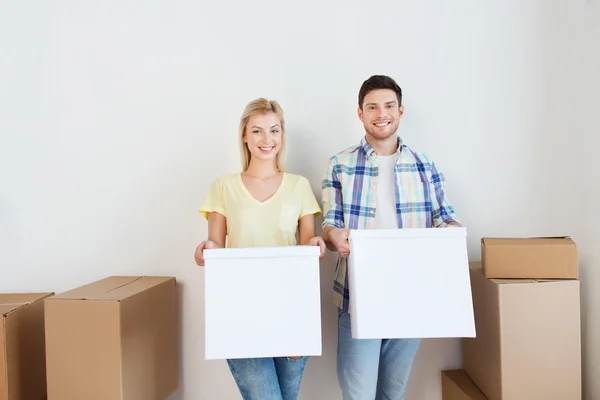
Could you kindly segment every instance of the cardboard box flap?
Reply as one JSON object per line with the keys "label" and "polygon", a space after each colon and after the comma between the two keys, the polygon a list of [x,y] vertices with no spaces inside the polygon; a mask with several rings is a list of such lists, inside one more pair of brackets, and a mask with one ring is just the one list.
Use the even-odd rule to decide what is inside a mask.
{"label": "cardboard box flap", "polygon": [[[442,381],[443,400],[460,400],[464,399],[475,400],[488,400],[481,391],[463,370],[444,370],[442,373],[443,383]],[[444,377],[454,384],[454,386],[450,387]]]}
{"label": "cardboard box flap", "polygon": [[540,245],[545,246],[576,246],[575,242],[568,236],[562,237],[541,237],[519,238],[482,238],[482,243],[488,246],[520,246],[518,245],[536,246]]}
{"label": "cardboard box flap", "polygon": [[113,276],[61,293],[57,294],[53,299],[76,299],[78,300],[93,299],[119,287],[129,284],[140,278],[139,276]]}
{"label": "cardboard box flap", "polygon": [[52,295],[54,293],[13,293],[9,294],[0,294],[0,315],[5,316],[17,310],[23,306],[30,304],[38,300]]}
{"label": "cardboard box flap", "polygon": [[[500,279],[498,278],[491,278],[488,280],[500,285],[505,284],[511,284],[534,283],[553,283],[565,281],[560,279],[542,279],[520,278]],[[469,268],[475,270],[482,270],[482,264],[480,260],[476,262],[469,262]]]}
{"label": "cardboard box flap", "polygon": [[17,310],[21,307],[30,303],[22,302],[22,303],[2,304],[0,306],[0,316],[4,316],[4,317],[13,312]]}
{"label": "cardboard box flap", "polygon": [[122,300],[151,288],[176,279],[173,277],[145,276],[143,276],[130,283],[119,287],[97,296],[97,300]]}
{"label": "cardboard box flap", "polygon": [[93,283],[56,295],[52,299],[90,300],[122,300],[154,286],[158,285],[174,278],[170,277],[142,276],[112,276]]}
{"label": "cardboard box flap", "polygon": [[469,261],[469,268],[472,269],[482,269],[482,262],[480,261]]}
{"label": "cardboard box flap", "polygon": [[497,284],[512,284],[533,283],[537,283],[538,281],[539,280],[533,279],[521,279],[517,278],[511,279],[505,279],[491,278],[492,279],[489,279]]}
{"label": "cardboard box flap", "polygon": [[525,283],[532,284],[557,283],[562,282],[568,282],[573,281],[568,279],[517,279],[519,278],[511,279],[504,279],[490,278],[490,280],[498,284],[504,285],[511,284],[521,284]]}

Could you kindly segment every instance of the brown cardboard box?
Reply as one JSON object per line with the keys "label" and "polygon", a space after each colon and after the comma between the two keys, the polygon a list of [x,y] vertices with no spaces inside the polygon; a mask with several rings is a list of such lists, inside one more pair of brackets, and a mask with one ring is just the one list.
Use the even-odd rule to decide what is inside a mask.
{"label": "brown cardboard box", "polygon": [[518,278],[545,279],[578,279],[578,255],[577,246],[573,240],[567,237],[556,238],[482,238],[482,258],[484,271],[486,278],[499,278],[503,279]]}
{"label": "brown cardboard box", "polygon": [[489,400],[513,400],[528,399],[561,400],[581,398],[580,288],[579,280],[546,281],[526,280],[506,280],[486,279],[481,268],[481,263],[470,263],[470,269],[477,337],[462,339],[463,368]]}
{"label": "brown cardboard box", "polygon": [[44,332],[44,299],[54,293],[17,293],[15,294],[0,294],[0,400],[43,400],[46,395],[46,370]]}
{"label": "brown cardboard box", "polygon": [[175,277],[141,277],[113,276],[47,299],[45,308],[48,392],[48,400],[163,400],[178,387],[178,364],[176,288]]}
{"label": "brown cardboard box", "polygon": [[442,372],[442,400],[487,400],[487,399],[475,384],[467,375],[464,370],[447,370]]}

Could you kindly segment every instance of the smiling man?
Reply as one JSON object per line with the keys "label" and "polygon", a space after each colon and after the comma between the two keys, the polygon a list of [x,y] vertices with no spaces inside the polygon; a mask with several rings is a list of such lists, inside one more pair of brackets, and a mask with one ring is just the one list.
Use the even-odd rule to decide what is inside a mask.
{"label": "smiling man", "polygon": [[[426,156],[412,150],[401,141],[397,133],[400,121],[404,113],[401,89],[393,79],[386,76],[377,75],[371,77],[362,84],[358,98],[358,117],[364,123],[365,135],[360,144],[339,153],[331,158],[322,185],[323,216],[323,236],[329,249],[339,252],[333,292],[335,303],[339,307],[337,372],[344,400],[404,399],[408,380],[420,343],[420,339],[406,339],[360,340],[352,338],[349,308],[349,297],[347,273],[347,258],[350,252],[348,240],[350,229],[434,228],[452,226],[460,226],[445,195],[443,176]],[[389,318],[395,318],[394,305],[390,305]]]}

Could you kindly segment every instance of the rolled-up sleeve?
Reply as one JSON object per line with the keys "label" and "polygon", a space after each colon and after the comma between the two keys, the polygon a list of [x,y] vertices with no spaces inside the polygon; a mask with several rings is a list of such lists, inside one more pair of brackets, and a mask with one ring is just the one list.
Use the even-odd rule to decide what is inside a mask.
{"label": "rolled-up sleeve", "polygon": [[322,196],[323,214],[324,218],[323,223],[323,227],[332,226],[330,227],[344,228],[343,203],[342,186],[339,177],[339,165],[335,156],[329,161],[322,184]]}
{"label": "rolled-up sleeve", "polygon": [[444,227],[453,222],[458,223],[454,210],[449,201],[445,191],[445,178],[442,172],[438,170],[434,163],[431,163],[431,179],[430,183],[432,206],[432,225],[435,227]]}

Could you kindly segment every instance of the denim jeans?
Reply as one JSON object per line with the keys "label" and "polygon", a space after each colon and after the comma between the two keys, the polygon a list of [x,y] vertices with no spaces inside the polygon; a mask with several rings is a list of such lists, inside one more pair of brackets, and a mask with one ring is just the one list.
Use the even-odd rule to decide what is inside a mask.
{"label": "denim jeans", "polygon": [[338,320],[338,339],[337,370],[338,378],[344,400],[405,400],[406,389],[409,376],[420,345],[420,339],[352,339],[350,314],[340,310]]}
{"label": "denim jeans", "polygon": [[227,360],[228,365],[244,400],[296,400],[299,390],[300,384],[307,358],[303,357],[297,360],[286,357],[278,357],[276,358],[265,358],[233,359]]}

